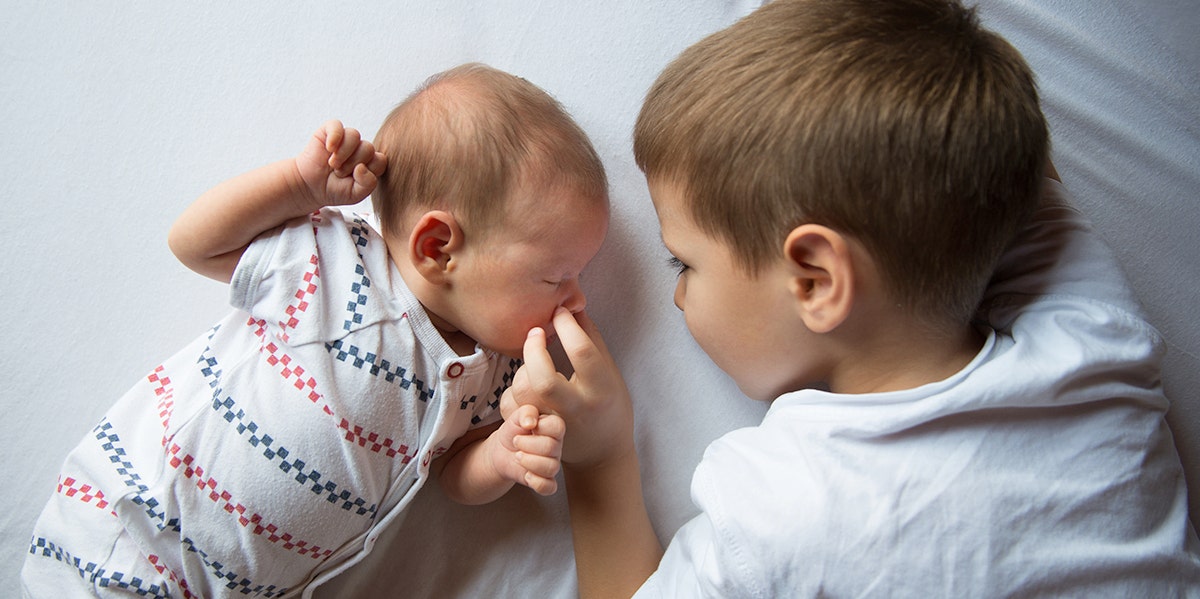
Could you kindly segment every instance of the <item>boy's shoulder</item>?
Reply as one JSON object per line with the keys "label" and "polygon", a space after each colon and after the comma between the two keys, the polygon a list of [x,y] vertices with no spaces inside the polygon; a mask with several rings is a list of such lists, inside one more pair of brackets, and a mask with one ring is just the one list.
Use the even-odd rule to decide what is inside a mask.
{"label": "boy's shoulder", "polygon": [[1105,304],[1139,318],[1144,318],[1141,308],[1124,276],[1113,252],[1099,236],[1085,216],[1070,203],[1066,187],[1053,179],[1044,179],[1042,190],[1042,204],[999,261],[982,302],[984,318],[991,321],[988,310],[999,304],[1022,304],[1019,298],[1030,300],[1051,296]]}

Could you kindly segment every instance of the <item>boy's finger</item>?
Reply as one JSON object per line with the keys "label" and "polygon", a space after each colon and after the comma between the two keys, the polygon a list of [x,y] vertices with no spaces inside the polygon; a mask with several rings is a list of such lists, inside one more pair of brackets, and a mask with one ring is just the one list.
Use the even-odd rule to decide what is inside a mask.
{"label": "boy's finger", "polygon": [[598,349],[605,354],[609,354],[606,345],[598,328],[585,311],[581,311],[574,314],[576,321]]}
{"label": "boy's finger", "polygon": [[506,420],[517,407],[516,401],[513,397],[512,388],[511,386],[503,391],[499,406],[502,419]]}
{"label": "boy's finger", "polygon": [[553,377],[557,372],[546,345],[546,334],[543,329],[536,327],[529,331],[523,348],[524,365],[521,370],[525,375],[533,380],[543,380],[547,377]]}
{"label": "boy's finger", "polygon": [[539,416],[536,427],[536,433],[541,436],[549,437],[554,439],[560,441],[564,438],[566,430],[565,422],[561,416],[551,414]]}
{"label": "boy's finger", "polygon": [[603,342],[598,345],[592,336],[599,338],[599,333],[584,314],[583,320],[592,327],[592,335],[582,328],[575,315],[561,306],[555,313],[553,321],[557,333],[563,348],[576,373],[586,377],[596,374],[601,374],[596,371],[604,366],[601,361],[604,355]]}

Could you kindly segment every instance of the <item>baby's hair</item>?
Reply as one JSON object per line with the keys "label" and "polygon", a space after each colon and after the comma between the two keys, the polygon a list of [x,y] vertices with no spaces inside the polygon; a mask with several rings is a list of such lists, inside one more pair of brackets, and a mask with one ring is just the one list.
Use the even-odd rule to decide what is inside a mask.
{"label": "baby's hair", "polygon": [[385,233],[394,234],[410,210],[444,209],[454,213],[462,226],[483,232],[504,212],[509,194],[522,185],[566,190],[596,202],[607,202],[607,183],[603,166],[587,136],[554,98],[527,80],[479,63],[468,63],[433,76],[388,115],[375,139],[375,147],[388,156],[388,166],[373,197],[373,206]]}
{"label": "baby's hair", "polygon": [[1048,157],[1048,132],[1039,104],[1033,74],[1018,52],[1001,37],[982,28],[974,10],[949,0],[777,0],[686,50],[662,73],[649,92],[635,128],[634,153],[647,178],[673,183],[685,195],[694,224],[731,248],[748,272],[755,273],[782,255],[783,240],[794,227],[810,222],[827,226],[860,241],[879,265],[892,299],[914,317],[936,326],[970,321],[1000,254],[1036,205],[1042,173]]}

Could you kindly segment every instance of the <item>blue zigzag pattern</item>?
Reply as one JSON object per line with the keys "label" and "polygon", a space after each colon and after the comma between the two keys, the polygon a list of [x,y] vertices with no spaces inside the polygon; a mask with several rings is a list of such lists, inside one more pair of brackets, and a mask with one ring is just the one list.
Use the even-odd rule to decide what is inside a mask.
{"label": "blue zigzag pattern", "polygon": [[[503,392],[512,384],[517,369],[522,365],[523,361],[515,359],[510,359],[507,371],[502,377],[502,384],[493,390],[493,400],[487,402],[488,407],[493,411],[499,408],[500,403]],[[482,422],[482,418],[478,415],[473,415],[471,421],[472,425],[477,425]],[[466,409],[469,402],[464,402],[460,405],[460,409]],[[468,401],[472,403],[477,400],[474,396]]]}
{"label": "blue zigzag pattern", "polygon": [[[167,529],[177,533],[182,532],[177,518],[167,519],[165,513],[157,510],[159,503],[154,497],[144,497],[150,489],[140,483],[140,477],[136,472],[132,464],[125,459],[126,452],[120,444],[120,438],[112,429],[112,424],[105,419],[94,429],[97,439],[113,464],[117,466],[117,472],[125,477],[125,484],[138,490],[131,500],[137,505],[144,505],[148,515],[160,531]],[[287,588],[279,588],[274,585],[256,585],[248,579],[226,570],[222,563],[210,559],[207,553],[196,546],[193,540],[187,537],[180,537],[180,541],[186,549],[199,555],[203,563],[220,579],[226,580],[226,588],[237,590],[244,594],[260,594],[266,597],[274,597],[287,592]]]}
{"label": "blue zigzag pattern", "polygon": [[140,596],[167,599],[171,596],[169,590],[158,584],[151,583],[135,576],[129,576],[120,572],[110,571],[100,567],[97,563],[80,559],[56,544],[42,537],[32,538],[29,554],[52,558],[75,568],[80,577],[89,583],[105,588],[117,588],[129,590]]}
{"label": "blue zigzag pattern", "polygon": [[329,503],[359,515],[364,515],[373,520],[377,512],[377,505],[347,490],[333,481],[327,479],[322,482],[323,475],[318,471],[306,468],[306,462],[298,458],[289,460],[291,453],[286,447],[277,444],[269,434],[260,434],[258,424],[247,416],[231,396],[222,397],[220,382],[221,373],[216,359],[210,355],[211,348],[206,347],[198,360],[202,365],[201,370],[213,390],[212,407],[223,420],[234,426],[237,432],[252,446],[263,450],[261,455],[285,473],[295,472],[294,480],[299,484],[308,487],[310,491],[319,496],[323,495]]}
{"label": "blue zigzag pattern", "polygon": [[[350,317],[344,321],[344,330],[350,331],[354,325],[361,324],[363,319],[363,314],[359,312],[360,308],[366,305],[368,299],[367,292],[371,285],[370,279],[366,276],[364,267],[361,262],[363,252],[359,249],[357,251],[360,261],[355,267],[355,273],[359,276],[359,280],[351,284],[351,298],[347,304],[347,311],[350,312]],[[365,248],[368,244],[367,225],[361,217],[355,217],[350,232],[355,241],[356,248]]]}
{"label": "blue zigzag pattern", "polygon": [[408,371],[404,367],[391,364],[388,360],[380,358],[372,352],[364,352],[358,347],[340,340],[325,344],[327,350],[338,360],[364,370],[375,376],[383,376],[387,382],[397,382],[403,390],[409,390],[414,386],[418,392],[417,399],[426,403],[434,397],[434,389],[429,387],[425,382],[415,377],[408,377]]}

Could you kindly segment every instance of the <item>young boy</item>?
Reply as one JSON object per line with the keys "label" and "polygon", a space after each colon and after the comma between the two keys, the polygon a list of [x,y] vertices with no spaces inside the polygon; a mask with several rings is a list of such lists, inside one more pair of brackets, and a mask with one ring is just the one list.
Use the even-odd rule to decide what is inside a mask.
{"label": "young boy", "polygon": [[[360,561],[434,471],[449,496],[464,503],[491,502],[519,482],[544,495],[555,492],[563,420],[525,407],[500,423],[497,406],[518,362],[504,355],[517,355],[530,327],[547,327],[556,308],[578,311],[586,304],[577,278],[605,239],[608,210],[604,169],[585,135],[552,98],[523,79],[474,63],[438,75],[393,111],[381,128],[376,147],[334,120],[322,126],[299,156],[241,175],[210,190],[183,214],[170,233],[170,246],[187,266],[230,284],[235,313],[158,368],[123,398],[67,458],[57,490],[37,524],[22,578],[31,596],[292,596]],[[373,192],[380,225],[327,206],[355,204]],[[529,437],[518,452],[511,443],[517,436]]]}
{"label": "young boy", "polygon": [[1159,382],[1162,339],[1145,321],[1106,249],[1063,199],[1062,186],[1043,177],[1048,137],[1031,72],[1011,45],[980,27],[972,11],[951,0],[778,0],[688,49],[665,70],[648,94],[635,130],[635,156],[646,175],[666,246],[681,274],[674,298],[697,342],[749,397],[775,401],[760,426],[731,432],[709,446],[694,475],[691,495],[701,513],[678,531],[663,554],[642,502],[628,395],[593,325],[559,310],[554,324],[576,372],[570,381],[554,373],[541,332],[533,332],[504,406],[534,404],[561,414],[572,431],[562,453],[582,597],[649,597],[1200,596],[1200,565],[1179,461],[1163,416],[1168,406]]}

